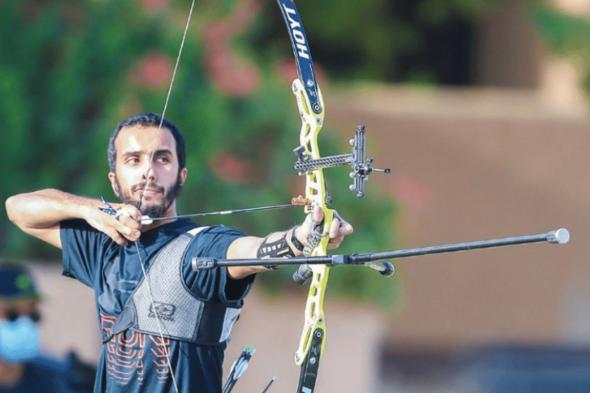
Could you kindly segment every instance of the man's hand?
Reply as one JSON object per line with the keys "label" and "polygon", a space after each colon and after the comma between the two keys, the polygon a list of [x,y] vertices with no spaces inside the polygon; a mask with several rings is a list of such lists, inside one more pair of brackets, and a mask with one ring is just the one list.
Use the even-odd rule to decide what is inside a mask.
{"label": "man's hand", "polygon": [[116,216],[111,215],[95,208],[88,209],[84,217],[88,224],[99,231],[104,233],[117,243],[122,246],[126,245],[128,241],[134,241],[138,240],[141,234],[141,212],[136,207],[129,205],[115,205],[117,212]]}
{"label": "man's hand", "polygon": [[[264,238],[248,236],[239,238],[233,241],[228,248],[227,255],[227,259],[254,258],[260,258],[259,252],[262,247],[272,245],[271,252],[267,253],[266,257],[281,257],[281,255],[287,255],[283,252],[285,246],[290,248],[294,255],[302,255],[296,246],[291,241],[292,229],[285,231],[272,233]],[[318,225],[323,226],[324,215],[322,210],[318,207],[313,210],[306,218],[302,225],[295,227],[295,236],[299,242],[305,246],[309,246],[308,239]],[[331,249],[339,246],[345,237],[353,233],[353,227],[334,211],[334,217],[330,226],[327,230],[327,234],[330,238],[328,245]],[[265,267],[255,266],[236,266],[228,268],[229,275],[234,279],[241,279],[253,274],[269,270]],[[281,239],[287,240],[287,245],[280,244]],[[326,231],[322,229],[322,234]]]}
{"label": "man's hand", "polygon": [[[353,233],[353,226],[339,216],[337,212],[334,212],[334,217],[328,231],[329,240],[328,247],[330,249],[334,249],[340,246],[345,237]],[[313,212],[308,215],[302,225],[298,226],[295,230],[295,235],[302,244],[307,245],[310,235],[314,232],[314,228],[319,225],[323,225],[324,214],[322,210],[319,206],[314,208]],[[324,234],[326,230],[324,229]]]}

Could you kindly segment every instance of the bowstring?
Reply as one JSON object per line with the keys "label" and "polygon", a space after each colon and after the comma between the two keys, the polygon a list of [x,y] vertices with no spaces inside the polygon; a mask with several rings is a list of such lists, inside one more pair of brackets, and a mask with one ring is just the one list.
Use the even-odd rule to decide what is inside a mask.
{"label": "bowstring", "polygon": [[161,130],[165,115],[168,107],[169,101],[175,80],[181,57],[192,17],[193,11],[195,7],[196,0],[192,0],[191,6],[189,12],[185,26],[181,42],[178,53],[176,59],[175,64],[171,78],[165,101],[164,106],[162,111],[161,120],[159,126]]}
{"label": "bowstring", "polygon": [[[178,385],[171,361],[169,349],[166,345],[160,316],[156,307],[150,281],[147,275],[147,273],[141,253],[139,245],[139,239],[134,242],[139,261],[144,278],[147,284],[148,294],[150,298],[151,307],[156,318],[161,345],[166,359],[168,368],[174,387],[175,393],[179,393]],[[196,0],[192,0],[191,5],[183,33],[175,64],[170,81],[158,129],[160,130],[162,127],[176,77],[185,42],[195,6]],[[141,211],[145,190],[145,186],[140,195],[139,208]],[[155,152],[151,152],[149,156],[149,163],[148,172]]]}

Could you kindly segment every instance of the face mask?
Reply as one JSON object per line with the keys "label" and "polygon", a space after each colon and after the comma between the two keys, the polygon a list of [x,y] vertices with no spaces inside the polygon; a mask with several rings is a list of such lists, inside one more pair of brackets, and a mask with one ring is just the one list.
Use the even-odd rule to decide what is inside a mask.
{"label": "face mask", "polygon": [[5,320],[0,320],[0,358],[11,363],[17,363],[32,359],[39,354],[40,350],[39,329],[38,325],[29,317],[22,316],[12,322]]}

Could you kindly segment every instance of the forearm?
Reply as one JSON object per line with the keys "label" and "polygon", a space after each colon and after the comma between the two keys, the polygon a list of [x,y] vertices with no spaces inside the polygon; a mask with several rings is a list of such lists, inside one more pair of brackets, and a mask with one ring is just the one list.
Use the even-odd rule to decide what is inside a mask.
{"label": "forearm", "polygon": [[56,227],[62,221],[70,219],[84,219],[87,211],[91,209],[95,209],[100,205],[100,201],[77,196],[54,189],[46,189],[29,193],[15,195],[7,199],[5,203],[8,218],[20,228],[26,231],[28,229],[47,229]]}
{"label": "forearm", "polygon": [[[295,243],[299,242],[297,229],[301,227],[296,227],[285,231],[275,232],[270,234],[264,238],[256,237],[246,237],[238,239],[228,248],[227,259],[265,258],[278,258],[303,255]],[[249,275],[270,270],[267,267],[253,266],[247,267],[231,267],[228,269],[231,277],[237,279],[243,278]]]}

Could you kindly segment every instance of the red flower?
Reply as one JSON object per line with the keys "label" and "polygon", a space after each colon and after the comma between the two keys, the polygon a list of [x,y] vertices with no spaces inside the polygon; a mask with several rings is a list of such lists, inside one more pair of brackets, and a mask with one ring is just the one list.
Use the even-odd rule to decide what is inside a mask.
{"label": "red flower", "polygon": [[234,52],[231,43],[234,38],[245,30],[253,21],[260,7],[259,0],[241,0],[232,12],[223,19],[204,27],[204,33],[206,45],[205,62],[206,71],[216,89],[228,95],[240,97],[251,95],[257,88],[260,81],[259,70],[254,64]]}
{"label": "red flower", "polygon": [[210,163],[211,169],[215,175],[227,182],[238,184],[246,184],[252,182],[252,164],[248,161],[228,153],[222,152],[212,159]]}
{"label": "red flower", "polygon": [[143,8],[147,11],[151,12],[158,11],[165,8],[169,6],[169,0],[141,0],[140,3]]}
{"label": "red flower", "polygon": [[430,189],[418,180],[410,177],[396,175],[393,180],[391,188],[396,199],[405,205],[416,210],[421,210],[429,206],[432,200]]}
{"label": "red flower", "polygon": [[151,53],[141,59],[132,76],[132,78],[135,83],[149,87],[153,89],[162,89],[168,86],[173,66],[170,58],[163,54],[159,53]]}

